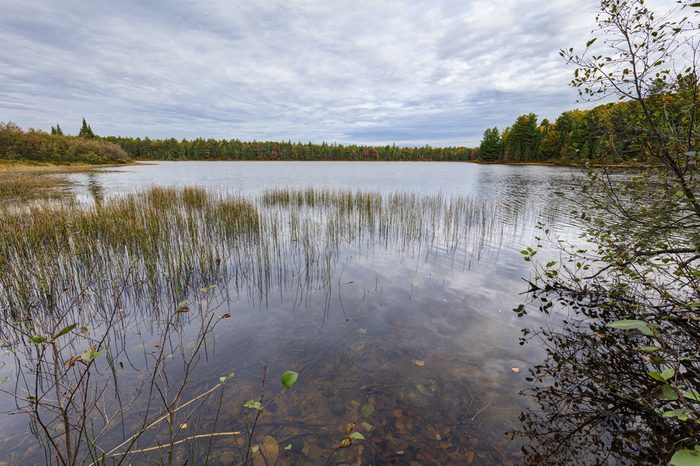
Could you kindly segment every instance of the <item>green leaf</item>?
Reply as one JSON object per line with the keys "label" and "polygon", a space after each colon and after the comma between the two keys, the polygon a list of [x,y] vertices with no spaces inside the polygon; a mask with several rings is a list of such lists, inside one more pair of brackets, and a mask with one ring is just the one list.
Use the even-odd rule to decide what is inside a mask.
{"label": "green leaf", "polygon": [[255,445],[251,447],[251,451],[254,455],[255,454],[260,450],[260,446],[259,445]]}
{"label": "green leaf", "polygon": [[658,371],[648,371],[648,375],[654,379],[661,382],[664,382],[665,380]]}
{"label": "green leaf", "polygon": [[366,418],[375,412],[375,408],[373,404],[367,403],[361,407],[361,412],[362,416]]}
{"label": "green leaf", "polygon": [[661,350],[661,348],[652,346],[644,346],[644,347],[637,348],[639,349],[639,351],[646,353],[650,353],[655,352]]}
{"label": "green leaf", "polygon": [[697,445],[695,450],[685,449],[680,450],[674,453],[669,463],[676,466],[696,466],[700,465],[700,451],[697,451]]}
{"label": "green leaf", "polygon": [[45,343],[48,341],[46,337],[44,336],[31,336],[28,340],[32,343],[38,344]]}
{"label": "green leaf", "polygon": [[287,370],[283,374],[281,378],[281,382],[284,388],[288,389],[292,388],[295,384],[298,378],[298,373],[292,371]]}
{"label": "green leaf", "polygon": [[675,374],[675,370],[671,369],[665,369],[660,374],[664,381],[671,379]]}
{"label": "green leaf", "polygon": [[359,432],[352,432],[349,437],[352,439],[357,440],[365,440],[365,437]]}
{"label": "green leaf", "polygon": [[263,410],[263,406],[261,402],[253,400],[249,400],[244,404],[244,408],[245,407],[261,411]]}
{"label": "green leaf", "polygon": [[692,400],[700,402],[700,393],[699,393],[696,391],[690,391],[683,394],[684,397]]}
{"label": "green leaf", "polygon": [[673,401],[678,400],[679,396],[677,390],[673,387],[667,384],[661,385],[661,392],[659,398],[663,400]]}
{"label": "green leaf", "polygon": [[613,322],[608,323],[606,327],[624,330],[630,330],[634,329],[638,330],[644,334],[650,336],[654,336],[653,329],[646,322],[639,320],[620,320]]}
{"label": "green leaf", "polygon": [[663,417],[668,418],[675,417],[682,421],[684,421],[688,419],[690,411],[689,410],[685,408],[680,408],[682,409],[675,409],[668,411],[664,412],[662,415]]}
{"label": "green leaf", "polygon": [[81,357],[85,362],[93,360],[106,351],[103,350],[99,351],[95,351],[94,347],[90,346],[86,351],[81,354]]}
{"label": "green leaf", "polygon": [[597,39],[598,38],[594,38],[592,39],[588,41],[587,40],[586,47],[590,47]]}
{"label": "green leaf", "polygon": [[53,341],[62,336],[65,335],[77,327],[77,324],[73,324],[64,328],[52,337],[52,341]]}
{"label": "green leaf", "polygon": [[286,451],[292,450],[292,444],[290,443],[284,447],[284,450],[288,450]]}
{"label": "green leaf", "polygon": [[219,379],[221,383],[225,383],[230,380],[234,377],[234,373],[227,374],[229,375],[219,377]]}

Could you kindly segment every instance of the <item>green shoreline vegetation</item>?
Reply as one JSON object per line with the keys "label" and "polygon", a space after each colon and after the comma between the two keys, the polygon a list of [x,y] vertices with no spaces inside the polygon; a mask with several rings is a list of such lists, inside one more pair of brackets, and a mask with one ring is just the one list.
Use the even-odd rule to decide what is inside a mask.
{"label": "green shoreline vegetation", "polygon": [[[52,127],[50,133],[35,129],[24,131],[14,123],[0,123],[0,161],[61,164],[106,164],[125,163],[131,160],[167,160],[220,161],[224,160],[271,161],[455,161],[520,165],[529,164],[564,165],[568,166],[585,165],[617,167],[647,165],[652,158],[634,124],[642,110],[637,101],[623,101],[600,105],[588,110],[573,110],[564,112],[553,122],[530,113],[519,116],[514,123],[501,131],[497,127],[486,129],[479,147],[419,147],[348,145],[324,142],[320,144],[295,142],[247,141],[232,139],[195,138],[190,140],[138,138],[115,136],[97,136],[85,120],[78,136],[65,136],[59,125]],[[650,104],[683,119],[681,108],[682,99],[672,92],[650,98]]]}

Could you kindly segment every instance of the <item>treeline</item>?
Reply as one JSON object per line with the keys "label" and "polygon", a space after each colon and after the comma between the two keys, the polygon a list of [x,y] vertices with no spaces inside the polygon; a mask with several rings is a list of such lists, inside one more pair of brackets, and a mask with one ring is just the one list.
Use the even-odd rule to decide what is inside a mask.
{"label": "treeline", "polygon": [[60,129],[52,128],[52,134],[43,131],[31,129],[25,132],[17,124],[0,122],[0,159],[4,160],[61,163],[76,163],[95,164],[127,162],[130,156],[119,146],[101,139],[86,137],[65,136]]}
{"label": "treeline", "polygon": [[[564,112],[552,123],[545,119],[538,122],[537,114],[531,113],[519,116],[513,124],[500,131],[496,128],[487,129],[475,154],[478,160],[497,162],[537,162],[548,161],[562,163],[583,163],[590,161],[605,163],[631,163],[648,161],[648,150],[645,146],[637,124],[645,110],[636,102],[620,102],[601,105],[589,110],[573,110]],[[670,124],[682,128],[684,120],[700,116],[698,108],[682,108],[681,100],[670,94],[654,96],[645,102],[647,112],[658,117],[660,126]]]}
{"label": "treeline", "polygon": [[130,156],[136,159],[174,160],[299,160],[303,161],[320,160],[379,161],[466,161],[474,157],[476,150],[463,147],[401,147],[394,145],[378,146],[344,145],[323,143],[319,144],[292,142],[247,142],[236,139],[224,140],[198,138],[190,140],[113,137],[105,137],[101,139],[120,145]]}

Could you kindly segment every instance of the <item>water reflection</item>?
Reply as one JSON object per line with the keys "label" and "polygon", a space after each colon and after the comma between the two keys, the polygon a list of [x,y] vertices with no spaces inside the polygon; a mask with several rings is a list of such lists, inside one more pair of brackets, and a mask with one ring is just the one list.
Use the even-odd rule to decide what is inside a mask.
{"label": "water reflection", "polygon": [[[699,442],[693,423],[662,416],[662,412],[683,406],[684,402],[676,397],[665,398],[658,383],[647,374],[655,359],[654,355],[639,350],[650,342],[639,332],[623,332],[605,327],[605,323],[623,318],[631,310],[606,306],[605,310],[593,305],[576,305],[568,316],[556,319],[560,323],[532,332],[526,331],[524,340],[546,348],[546,357],[532,368],[529,379],[530,385],[523,393],[537,402],[535,406],[523,411],[520,417],[521,425],[512,433],[524,441],[523,452],[528,463],[553,465],[568,464],[624,464],[647,465],[666,464],[671,454],[683,444],[693,445]],[[697,385],[698,378],[690,375],[697,372],[695,360],[698,350],[698,326],[688,322],[668,322],[667,329],[688,356],[684,369]],[[542,293],[538,297],[551,298]]]}
{"label": "water reflection", "polygon": [[[514,395],[523,387],[521,368],[541,357],[537,348],[519,348],[516,342],[520,326],[506,310],[518,304],[523,266],[518,250],[530,239],[536,219],[558,213],[540,205],[442,195],[352,193],[318,190],[272,191],[246,198],[199,190],[173,191],[163,189],[103,202],[81,213],[73,209],[8,213],[5,224],[20,229],[3,246],[3,256],[14,260],[3,264],[1,295],[5,311],[4,339],[26,342],[28,327],[15,334],[17,317],[31,317],[31,335],[50,335],[72,323],[88,327],[87,335],[76,334],[69,356],[80,355],[86,343],[115,315],[120,327],[108,340],[109,358],[101,367],[102,381],[119,380],[126,384],[118,400],[114,388],[105,391],[110,401],[99,409],[120,415],[103,417],[93,426],[104,454],[111,455],[140,428],[139,420],[160,415],[165,404],[142,397],[157,360],[164,401],[184,403],[208,392],[223,374],[236,373],[231,385],[198,403],[197,410],[179,410],[170,422],[144,432],[132,446],[136,451],[169,444],[195,433],[219,432],[232,434],[184,442],[176,447],[143,451],[126,459],[162,461],[171,451],[178,464],[191,457],[224,464],[238,460],[237,432],[246,432],[244,403],[258,396],[263,366],[270,375],[268,392],[281,391],[275,380],[284,369],[299,371],[299,384],[267,408],[258,425],[261,455],[273,455],[281,464],[316,463],[330,454],[352,421],[367,439],[333,455],[333,462],[366,464],[387,462],[517,464],[521,447],[503,434],[517,427],[517,416],[528,403]],[[14,463],[41,458],[41,450],[18,450],[16,432],[8,425],[2,450]],[[35,224],[43,217],[63,219],[61,223]],[[33,263],[32,271],[11,265]],[[16,371],[28,360],[14,361]],[[87,315],[98,322],[85,325]],[[191,352],[200,341],[203,351]],[[116,402],[131,406],[123,412]],[[196,364],[186,362],[194,353]]]}

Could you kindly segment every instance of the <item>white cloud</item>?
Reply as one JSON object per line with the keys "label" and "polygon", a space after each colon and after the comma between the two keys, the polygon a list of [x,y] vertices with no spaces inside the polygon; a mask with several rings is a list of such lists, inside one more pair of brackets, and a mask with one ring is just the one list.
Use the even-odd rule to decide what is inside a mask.
{"label": "white cloud", "polygon": [[592,24],[595,1],[511,1],[503,2],[451,0],[436,2],[380,1],[251,1],[102,1],[0,0],[3,12],[0,27],[0,120],[13,120],[25,127],[47,128],[58,120],[65,129],[75,132],[84,115],[98,133],[159,137],[212,137],[410,144],[477,144],[484,127],[509,125],[518,114],[532,111],[550,118],[575,105],[575,94],[567,88],[570,73],[556,53],[560,48],[583,43]]}

